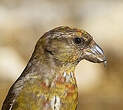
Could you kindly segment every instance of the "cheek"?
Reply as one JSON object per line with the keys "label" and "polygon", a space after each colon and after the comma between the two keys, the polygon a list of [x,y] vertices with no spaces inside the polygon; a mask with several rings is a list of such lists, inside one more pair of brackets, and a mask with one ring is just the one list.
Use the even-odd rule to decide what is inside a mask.
{"label": "cheek", "polygon": [[[64,50],[60,49],[60,51],[58,53],[57,58],[61,61],[66,62],[70,62],[68,63],[76,61],[80,56],[80,52],[74,49],[62,49]],[[62,50],[62,51],[61,52],[61,50]]]}
{"label": "cheek", "polygon": [[80,52],[76,51],[74,51],[71,56],[70,56],[68,60],[70,61],[68,62],[73,62],[77,61],[80,57]]}
{"label": "cheek", "polygon": [[71,55],[71,52],[67,51],[66,49],[62,48],[63,49],[59,49],[57,52],[56,56],[55,57],[59,60],[63,62],[65,62],[69,60]]}

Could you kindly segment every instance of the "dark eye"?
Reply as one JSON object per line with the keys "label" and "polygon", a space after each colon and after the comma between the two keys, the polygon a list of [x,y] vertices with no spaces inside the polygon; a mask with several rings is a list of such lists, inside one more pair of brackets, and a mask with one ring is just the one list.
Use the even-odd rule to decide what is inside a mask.
{"label": "dark eye", "polygon": [[84,42],[84,40],[80,38],[74,38],[74,43],[79,44]]}

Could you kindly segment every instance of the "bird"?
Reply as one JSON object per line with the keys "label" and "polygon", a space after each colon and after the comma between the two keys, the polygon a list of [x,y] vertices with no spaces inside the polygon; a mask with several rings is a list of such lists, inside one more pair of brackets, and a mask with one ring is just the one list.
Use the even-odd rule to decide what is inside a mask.
{"label": "bird", "polygon": [[104,52],[99,46],[93,39],[93,38],[89,33],[82,29],[79,29],[66,26],[59,26],[47,32],[38,40],[33,53],[27,65],[24,70],[20,76],[11,87],[3,103],[2,110],[75,110],[77,109],[78,101],[78,90],[77,83],[75,75],[75,69],[77,65],[80,61],[85,60],[95,63],[103,63],[105,64],[107,60],[104,54]]}

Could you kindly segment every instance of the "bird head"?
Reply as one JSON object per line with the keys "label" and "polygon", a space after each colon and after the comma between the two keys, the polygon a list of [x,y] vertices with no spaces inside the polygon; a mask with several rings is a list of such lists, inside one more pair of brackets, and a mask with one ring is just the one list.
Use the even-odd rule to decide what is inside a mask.
{"label": "bird head", "polygon": [[52,58],[53,60],[62,64],[78,64],[81,60],[85,59],[92,62],[97,63],[105,62],[106,60],[106,56],[105,58],[103,50],[97,45],[97,44],[93,39],[93,38],[90,34],[83,30],[67,27],[61,26],[49,31],[50,32],[45,33],[39,40],[38,42],[35,50],[38,50],[38,55],[43,54],[49,58],[49,59]]}

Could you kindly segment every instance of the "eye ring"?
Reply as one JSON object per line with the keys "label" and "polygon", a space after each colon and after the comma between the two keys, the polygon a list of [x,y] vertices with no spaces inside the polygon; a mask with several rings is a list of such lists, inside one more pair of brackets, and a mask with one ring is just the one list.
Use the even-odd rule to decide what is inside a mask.
{"label": "eye ring", "polygon": [[76,44],[80,44],[84,42],[84,40],[80,38],[76,37],[78,38],[74,38],[74,43]]}

